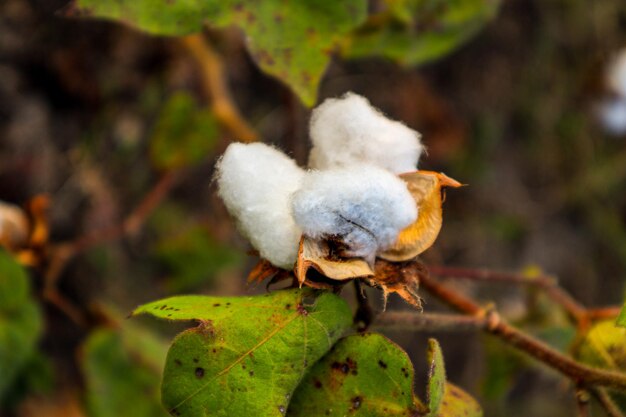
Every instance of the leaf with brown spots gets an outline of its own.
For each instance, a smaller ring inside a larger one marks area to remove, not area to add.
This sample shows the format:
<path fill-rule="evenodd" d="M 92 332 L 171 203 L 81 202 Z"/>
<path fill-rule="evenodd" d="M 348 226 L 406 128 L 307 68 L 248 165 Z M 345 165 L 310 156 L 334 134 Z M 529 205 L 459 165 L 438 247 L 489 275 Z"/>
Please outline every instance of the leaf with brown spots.
<path fill-rule="evenodd" d="M 326 416 L 335 417 L 352 416 L 359 417 L 401 416 L 414 417 L 424 415 L 426 408 L 413 394 L 413 367 L 407 354 L 395 344 L 380 334 L 361 334 L 347 337 L 339 341 L 328 354 L 311 369 L 295 392 L 287 413 L 288 417 Z"/>
<path fill-rule="evenodd" d="M 394 246 L 379 254 L 380 258 L 391 261 L 406 261 L 414 258 L 432 246 L 438 235 L 442 225 L 442 187 L 459 188 L 462 184 L 442 173 L 426 171 L 417 171 L 400 175 L 405 182 L 418 207 L 418 217 L 416 221 L 401 232 Z"/>
<path fill-rule="evenodd" d="M 445 417 L 481 417 L 482 412 L 476 401 L 459 388 L 446 382 L 442 355 L 438 343 L 432 339 L 429 343 L 431 370 L 428 380 L 429 406 L 425 406 L 413 393 L 414 379 L 413 365 L 405 352 L 398 346 L 382 335 L 366 333 L 342 338 L 325 357 L 310 369 L 295 393 L 287 413 L 288 417 L 324 416 L 337 417 L 365 417 L 400 416 L 415 417 L 422 416 Z"/>
<path fill-rule="evenodd" d="M 172 415 L 181 416 L 227 415 L 236 416 L 283 417 L 293 392 L 307 370 L 328 351 L 352 324 L 352 316 L 344 300 L 334 294 L 308 289 L 279 290 L 262 296 L 235 297 L 178 296 L 147 304 L 134 311 L 132 315 L 145 314 L 171 320 L 194 320 L 199 322 L 198 326 L 179 334 L 169 349 L 162 384 L 162 402 Z"/>
<path fill-rule="evenodd" d="M 339 2 L 331 2 L 307 0 L 294 1 L 272 0 L 259 1 L 245 0 L 194 0 L 182 1 L 160 0 L 76 0 L 74 9 L 82 17 L 95 17 L 119 20 L 154 34 L 179 36 L 199 32 L 205 23 L 211 26 L 220 28 L 236 26 L 244 32 L 248 48 L 252 56 L 263 71 L 278 78 L 291 87 L 305 105 L 312 106 L 316 100 L 318 84 L 331 59 L 329 55 L 349 33 L 366 20 L 368 3 L 364 0 L 346 0 Z"/>

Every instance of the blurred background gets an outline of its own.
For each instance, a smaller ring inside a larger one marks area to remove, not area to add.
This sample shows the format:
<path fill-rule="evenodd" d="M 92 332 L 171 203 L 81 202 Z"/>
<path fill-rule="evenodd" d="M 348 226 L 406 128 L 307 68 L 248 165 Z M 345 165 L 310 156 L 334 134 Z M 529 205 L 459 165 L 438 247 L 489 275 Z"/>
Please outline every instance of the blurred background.
<path fill-rule="evenodd" d="M 257 260 L 234 228 L 212 185 L 213 164 L 230 141 L 237 139 L 210 114 L 200 66 L 190 50 L 177 39 L 151 36 L 116 23 L 63 17 L 66 0 L 0 0 L 0 200 L 21 206 L 37 195 L 49 196 L 48 220 L 51 242 L 72 242 L 85 237 L 84 250 L 68 259 L 53 280 L 57 296 L 43 296 L 51 278 L 33 268 L 30 283 L 42 315 L 37 346 L 5 385 L 0 408 L 1 416 L 134 416 L 165 415 L 158 403 L 158 379 L 168 341 L 179 330 L 148 321 L 123 319 L 138 304 L 180 292 L 231 295 L 261 293 L 265 288 L 246 286 L 246 275 Z M 533 266 L 558 277 L 560 284 L 588 307 L 623 303 L 626 255 L 626 109 L 619 110 L 619 88 L 606 73 L 626 44 L 626 7 L 622 0 L 507 0 L 497 14 L 474 38 L 447 56 L 416 68 L 405 68 L 381 58 L 334 59 L 321 82 L 318 102 L 351 90 L 366 97 L 389 116 L 421 132 L 429 153 L 420 161 L 420 169 L 441 171 L 470 186 L 448 192 L 444 208 L 444 225 L 437 243 L 421 257 L 426 263 L 519 271 Z M 434 334 L 441 340 L 451 381 L 475 394 L 488 416 L 570 416 L 575 403 L 562 377 L 509 350 L 501 342 L 473 333 Z M 238 30 L 221 30 L 205 34 L 223 62 L 229 90 L 244 119 L 263 141 L 277 145 L 305 165 L 309 147 L 307 128 L 310 112 L 285 85 L 261 72 L 248 54 Z M 562 312 L 539 294 L 518 287 L 449 282 L 482 300 L 493 301 L 506 317 L 533 333 L 565 351 L 575 334 Z M 410 353 L 419 375 L 425 376 L 425 335 L 390 331 L 385 333 Z M 168 159 L 178 145 L 174 138 L 201 144 L 192 164 Z M 425 311 L 446 310 L 424 293 Z M 380 291 L 371 289 L 367 296 L 380 308 Z M 409 308 L 400 300 L 391 298 L 389 310 Z M 131 215 L 134 227 L 117 230 Z M 351 287 L 344 294 L 352 302 Z"/>

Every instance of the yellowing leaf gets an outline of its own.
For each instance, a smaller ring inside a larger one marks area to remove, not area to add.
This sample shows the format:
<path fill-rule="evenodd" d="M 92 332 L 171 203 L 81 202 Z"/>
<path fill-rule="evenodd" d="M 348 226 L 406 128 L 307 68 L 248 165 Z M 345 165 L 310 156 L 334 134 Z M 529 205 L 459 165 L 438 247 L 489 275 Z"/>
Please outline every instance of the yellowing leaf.
<path fill-rule="evenodd" d="M 409 260 L 422 253 L 432 245 L 438 236 L 442 223 L 442 206 L 441 187 L 448 187 L 459 188 L 462 184 L 442 173 L 426 171 L 418 171 L 400 175 L 407 185 L 418 207 L 418 217 L 416 221 L 402 231 L 393 247 L 378 255 L 382 259 L 396 262 Z"/>

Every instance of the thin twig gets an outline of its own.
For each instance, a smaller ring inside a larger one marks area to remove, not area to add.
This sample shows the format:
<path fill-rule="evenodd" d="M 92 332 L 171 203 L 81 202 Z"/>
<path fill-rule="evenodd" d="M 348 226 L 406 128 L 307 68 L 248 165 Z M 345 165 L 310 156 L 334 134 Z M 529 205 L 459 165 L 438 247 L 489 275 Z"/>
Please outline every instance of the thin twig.
<path fill-rule="evenodd" d="M 182 45 L 187 49 L 200 67 L 203 85 L 206 94 L 210 100 L 212 110 L 220 122 L 234 135 L 236 140 L 244 142 L 253 142 L 258 140 L 258 135 L 241 115 L 234 102 L 227 87 L 223 64 L 221 58 L 201 34 L 197 34 L 181 38 Z"/>
<path fill-rule="evenodd" d="M 559 287 L 555 278 L 548 275 L 541 274 L 535 275 L 527 275 L 516 273 L 495 271 L 484 269 L 439 266 L 437 265 L 431 265 L 427 267 L 433 275 L 444 277 L 450 277 L 482 281 L 534 285 L 542 289 L 553 301 L 561 306 L 579 326 L 587 327 L 589 318 L 586 308 L 563 289 Z"/>
<path fill-rule="evenodd" d="M 589 318 L 593 321 L 601 320 L 614 319 L 619 315 L 622 308 L 621 306 L 611 306 L 607 307 L 588 309 L 587 312 Z"/>
<path fill-rule="evenodd" d="M 420 286 L 455 309 L 463 313 L 478 317 L 485 315 L 490 324 L 485 327 L 485 331 L 500 338 L 507 343 L 525 352 L 531 356 L 568 377 L 576 383 L 583 383 L 587 386 L 603 386 L 622 390 L 626 390 L 626 374 L 594 368 L 581 364 L 559 352 L 541 341 L 511 326 L 494 311 L 486 313 L 477 303 L 470 298 L 456 291 L 437 282 L 428 276 L 420 275 Z"/>
<path fill-rule="evenodd" d="M 43 297 L 62 311 L 75 323 L 82 326 L 86 323 L 86 318 L 79 308 L 61 294 L 57 288 L 57 283 L 61 275 L 70 261 L 79 254 L 101 244 L 119 239 L 128 234 L 136 234 L 143 226 L 147 218 L 160 204 L 180 178 L 180 171 L 169 171 L 164 173 L 131 213 L 122 223 L 110 228 L 89 233 L 72 241 L 50 246 L 47 266 L 43 274 L 44 278 Z"/>
<path fill-rule="evenodd" d="M 454 314 L 426 313 L 417 314 L 403 311 L 404 312 L 386 312 L 379 315 L 371 326 L 378 328 L 418 331 L 472 331 L 481 330 L 485 328 L 488 322 L 484 317 L 478 317 Z"/>
<path fill-rule="evenodd" d="M 608 417 L 624 417 L 624 414 L 620 410 L 608 393 L 603 388 L 599 388 L 591 390 L 592 395 L 596 398 Z"/>

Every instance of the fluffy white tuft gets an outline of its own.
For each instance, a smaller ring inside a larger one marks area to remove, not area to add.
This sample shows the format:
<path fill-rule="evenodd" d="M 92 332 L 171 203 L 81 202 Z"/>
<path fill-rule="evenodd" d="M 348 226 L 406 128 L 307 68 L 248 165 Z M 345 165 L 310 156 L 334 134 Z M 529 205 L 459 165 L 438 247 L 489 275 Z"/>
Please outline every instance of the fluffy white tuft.
<path fill-rule="evenodd" d="M 316 169 L 325 169 L 350 165 L 356 163 L 369 163 L 398 174 L 416 170 L 418 161 L 423 149 L 420 139 L 420 134 L 401 123 L 387 118 L 370 104 L 368 100 L 353 93 L 347 93 L 342 98 L 326 100 L 313 111 L 310 124 L 310 133 L 313 144 L 308 165 Z"/>
<path fill-rule="evenodd" d="M 217 166 L 217 176 L 218 192 L 230 213 L 235 217 L 242 232 L 259 252 L 261 256 L 276 266 L 286 269 L 292 269 L 296 260 L 301 231 L 294 221 L 290 211 L 290 197 L 300 186 L 304 171 L 289 157 L 273 147 L 260 143 L 247 144 L 233 143 L 227 149 Z"/>
<path fill-rule="evenodd" d="M 405 184 L 402 180 L 386 170 L 371 165 L 361 164 L 347 167 L 308 172 L 302 183 L 302 188 L 293 195 L 292 202 L 293 216 L 305 235 L 315 238 L 339 237 L 348 247 L 345 256 L 359 256 L 372 261 L 377 251 L 388 247 L 393 244 L 401 230 L 414 222 L 417 216 L 416 205 Z"/>

